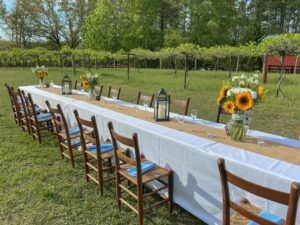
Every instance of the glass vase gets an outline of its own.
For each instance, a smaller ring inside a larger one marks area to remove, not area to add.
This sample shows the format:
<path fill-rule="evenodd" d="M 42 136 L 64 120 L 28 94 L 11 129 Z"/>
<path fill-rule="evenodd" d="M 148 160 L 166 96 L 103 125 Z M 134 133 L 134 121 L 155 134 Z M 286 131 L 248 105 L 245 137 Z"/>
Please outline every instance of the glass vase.
<path fill-rule="evenodd" d="M 90 88 L 88 94 L 88 99 L 90 100 L 94 100 L 96 96 L 95 97 L 95 92 L 94 88 Z"/>
<path fill-rule="evenodd" d="M 41 88 L 45 87 L 44 79 L 40 78 L 39 79 L 39 85 Z"/>
<path fill-rule="evenodd" d="M 243 141 L 246 136 L 247 131 L 249 128 L 249 124 L 246 123 L 247 120 L 248 122 L 247 114 L 244 112 L 240 112 L 238 113 L 233 113 L 232 116 L 231 120 L 228 122 L 227 127 L 229 134 L 232 140 L 237 141 Z"/>

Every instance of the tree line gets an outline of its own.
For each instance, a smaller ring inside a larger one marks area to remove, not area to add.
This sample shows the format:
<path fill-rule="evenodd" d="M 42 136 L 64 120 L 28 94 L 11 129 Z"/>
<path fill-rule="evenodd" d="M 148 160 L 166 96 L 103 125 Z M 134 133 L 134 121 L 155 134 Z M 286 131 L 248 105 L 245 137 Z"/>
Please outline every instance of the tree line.
<path fill-rule="evenodd" d="M 83 48 L 113 52 L 117 52 L 121 50 L 127 51 L 138 48 L 147 49 L 153 51 L 158 51 L 164 48 L 175 48 L 185 43 L 190 43 L 204 47 L 209 47 L 217 45 L 227 45 L 236 46 L 245 45 L 251 41 L 259 42 L 264 36 L 271 34 L 300 33 L 300 1 L 290 0 L 229 0 L 225 1 L 213 0 L 89 0 L 15 0 L 12 7 L 6 7 L 2 0 L 0 0 L 1 6 L 1 22 L 9 38 L 14 42 L 16 47 L 25 49 L 33 47 L 40 42 L 46 49 L 59 50 L 65 45 L 72 49 Z"/>

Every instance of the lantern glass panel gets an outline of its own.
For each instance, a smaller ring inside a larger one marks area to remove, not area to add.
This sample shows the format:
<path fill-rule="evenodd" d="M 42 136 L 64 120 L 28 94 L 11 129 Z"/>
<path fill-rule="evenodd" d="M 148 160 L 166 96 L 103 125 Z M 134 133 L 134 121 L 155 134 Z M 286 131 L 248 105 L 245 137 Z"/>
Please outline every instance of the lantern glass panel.
<path fill-rule="evenodd" d="M 66 77 L 65 75 L 62 81 L 62 94 L 71 94 L 72 87 L 71 86 L 71 82 L 70 78 L 66 75 Z"/>

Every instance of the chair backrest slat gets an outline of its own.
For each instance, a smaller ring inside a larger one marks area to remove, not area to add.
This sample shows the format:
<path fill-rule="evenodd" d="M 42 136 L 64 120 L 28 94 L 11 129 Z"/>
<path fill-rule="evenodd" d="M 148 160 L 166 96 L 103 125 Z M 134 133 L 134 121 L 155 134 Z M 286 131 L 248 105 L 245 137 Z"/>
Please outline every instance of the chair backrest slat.
<path fill-rule="evenodd" d="M 103 89 L 103 85 L 99 86 L 96 86 L 95 89 L 98 94 L 97 93 L 96 100 L 100 101 L 101 99 Z"/>
<path fill-rule="evenodd" d="M 170 95 L 169 94 L 170 104 L 171 105 L 173 105 L 179 108 L 181 108 L 185 111 L 183 111 L 183 115 L 187 115 L 188 114 L 188 110 L 190 102 L 190 98 L 189 98 L 186 100 L 184 100 L 172 99 Z"/>
<path fill-rule="evenodd" d="M 289 193 L 282 192 L 268 188 L 255 184 L 237 176 L 227 171 L 227 178 L 228 182 L 229 182 L 240 188 L 258 196 L 277 202 L 286 205 L 288 205 L 289 201 Z"/>

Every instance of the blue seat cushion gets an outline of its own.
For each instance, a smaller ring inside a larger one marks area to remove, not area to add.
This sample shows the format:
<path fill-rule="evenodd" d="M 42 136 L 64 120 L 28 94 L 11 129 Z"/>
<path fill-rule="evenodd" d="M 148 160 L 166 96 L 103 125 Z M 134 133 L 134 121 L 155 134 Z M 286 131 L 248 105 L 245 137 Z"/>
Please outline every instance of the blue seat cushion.
<path fill-rule="evenodd" d="M 41 114 L 37 115 L 37 119 L 40 120 L 42 120 L 52 118 L 52 117 L 51 113 L 44 113 L 46 114 Z"/>
<path fill-rule="evenodd" d="M 69 129 L 69 134 L 72 135 L 74 135 L 80 132 L 80 131 L 79 127 L 75 127 L 77 128 L 74 128 L 70 130 Z"/>
<path fill-rule="evenodd" d="M 69 134 L 72 135 L 74 135 L 80 132 L 80 128 L 78 127 L 74 128 L 70 130 L 69 129 Z M 85 126 L 83 129 L 84 130 L 86 130 Z"/>
<path fill-rule="evenodd" d="M 105 153 L 113 150 L 113 145 L 111 144 L 101 144 L 101 153 Z M 88 146 L 88 150 L 95 153 L 96 151 L 96 145 L 90 145 L 92 146 Z"/>
<path fill-rule="evenodd" d="M 280 217 L 276 216 L 272 214 L 267 211 L 261 211 L 263 212 L 259 213 L 259 216 L 270 221 L 275 223 L 279 225 L 283 225 L 284 223 L 284 219 Z M 251 221 L 247 224 L 250 225 L 260 225 L 256 223 L 252 221 Z"/>
<path fill-rule="evenodd" d="M 141 165 L 142 174 L 143 174 L 154 169 L 156 165 L 154 164 L 156 163 L 148 162 L 142 162 Z M 134 167 L 129 168 L 127 171 L 128 174 L 132 176 L 137 176 L 137 173 L 136 166 L 132 166 Z"/>

